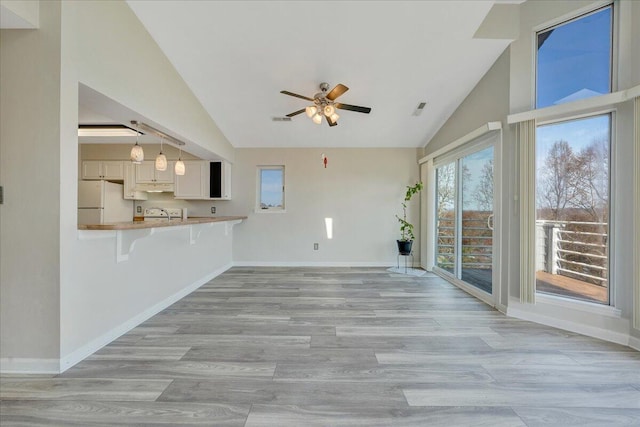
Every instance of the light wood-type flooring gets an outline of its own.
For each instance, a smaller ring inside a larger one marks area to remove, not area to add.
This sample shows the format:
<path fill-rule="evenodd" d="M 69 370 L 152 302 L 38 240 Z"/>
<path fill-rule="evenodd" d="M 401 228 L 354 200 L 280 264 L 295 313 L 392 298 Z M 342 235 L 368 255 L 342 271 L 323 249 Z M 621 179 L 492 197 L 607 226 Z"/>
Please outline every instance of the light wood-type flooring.
<path fill-rule="evenodd" d="M 507 317 L 434 275 L 416 277 L 390 273 L 382 268 L 233 268 L 62 374 L 53 376 L 2 376 L 0 422 L 3 427 L 42 425 L 71 426 L 339 426 L 582 426 L 640 426 L 640 353 L 630 348 Z"/>

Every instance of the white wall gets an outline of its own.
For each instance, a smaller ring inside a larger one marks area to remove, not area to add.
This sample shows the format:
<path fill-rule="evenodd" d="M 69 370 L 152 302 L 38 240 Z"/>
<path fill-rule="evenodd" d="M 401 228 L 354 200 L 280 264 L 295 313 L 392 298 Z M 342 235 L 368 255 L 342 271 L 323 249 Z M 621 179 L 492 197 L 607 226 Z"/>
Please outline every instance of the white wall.
<path fill-rule="evenodd" d="M 418 180 L 417 149 L 237 149 L 233 172 L 233 199 L 223 207 L 229 213 L 248 215 L 249 219 L 234 231 L 234 263 L 252 265 L 395 265 L 397 252 L 396 241 L 399 237 L 399 227 L 395 214 L 402 214 L 401 205 L 407 185 L 412 185 Z M 286 213 L 270 213 L 254 212 L 256 204 L 257 165 L 285 165 Z M 411 202 L 410 221 L 416 225 L 415 236 L 419 237 L 419 201 L 417 197 Z M 328 217 L 333 218 L 333 239 L 327 239 L 324 219 Z M 329 158 L 326 170 L 322 165 L 321 156 L 323 152 Z M 313 243 L 319 243 L 319 251 L 313 251 Z M 419 253 L 415 252 L 415 260 L 419 261 Z M 419 249 L 419 242 L 415 242 L 414 247 Z"/>
<path fill-rule="evenodd" d="M 190 250 L 184 253 L 185 268 L 193 268 L 193 272 L 176 276 L 158 274 L 154 286 L 135 280 L 158 266 L 158 258 L 155 252 L 140 258 L 127 267 L 107 268 L 99 258 L 86 259 L 86 274 L 78 270 L 77 258 L 87 250 L 85 243 L 79 240 L 76 227 L 77 169 L 78 154 L 77 137 L 79 83 L 84 85 L 122 105 L 188 141 L 194 142 L 223 158 L 234 159 L 232 147 L 127 5 L 123 2 L 62 2 L 61 120 L 60 171 L 61 192 L 60 255 L 61 280 L 60 353 L 62 359 L 66 360 L 86 348 L 106 330 L 118 324 L 130 314 L 162 302 L 169 292 L 190 287 L 197 278 L 220 269 L 221 264 L 213 260 L 203 263 L 200 268 L 186 261 Z M 119 303 L 132 306 L 119 312 L 104 305 L 98 292 L 85 292 L 86 282 L 91 276 L 89 272 L 101 274 L 100 287 L 123 280 L 123 290 L 130 286 L 135 294 L 137 286 L 142 286 L 147 297 L 142 303 L 135 302 L 131 294 L 123 294 Z M 229 239 L 219 242 L 219 250 L 231 252 L 231 243 Z M 77 331 L 77 323 L 87 323 L 87 330 Z M 100 312 L 100 317 L 95 323 L 88 317 Z M 122 268 L 131 270 L 124 274 Z"/>
<path fill-rule="evenodd" d="M 59 263 L 60 181 L 59 177 L 60 113 L 60 4 L 56 2 L 42 2 L 40 13 L 40 30 L 0 30 L 0 182 L 4 188 L 4 203 L 0 207 L 0 360 L 12 357 L 27 360 L 36 359 L 55 362 L 59 356 Z"/>
<path fill-rule="evenodd" d="M 75 354 L 129 314 L 113 310 L 94 295 L 85 293 L 87 278 L 78 271 L 78 260 L 86 246 L 78 238 L 76 219 L 78 166 L 78 119 L 79 85 L 83 84 L 192 143 L 197 143 L 207 151 L 220 157 L 233 159 L 233 148 L 143 27 L 125 2 L 113 1 L 52 2 L 42 1 L 39 8 L 40 28 L 36 30 L 2 30 L 0 56 L 2 98 L 1 119 L 1 181 L 5 191 L 5 203 L 0 207 L 1 257 L 0 286 L 1 298 L 0 357 L 4 370 L 7 363 L 33 370 L 53 370 L 60 359 Z M 100 259 L 82 267 L 103 274 L 102 285 L 124 279 L 118 269 L 105 270 Z M 169 290 L 156 286 L 147 288 L 148 304 L 160 303 Z M 134 265 L 137 272 L 147 271 L 155 265 L 155 260 L 144 259 Z M 181 276 L 173 285 L 184 289 L 193 284 L 193 276 Z M 220 267 L 213 263 L 208 266 L 210 273 Z M 100 316 L 100 324 L 94 323 L 90 316 Z M 88 329 L 78 332 L 78 325 L 86 324 Z M 227 242 L 221 246 L 231 252 L 231 245 Z M 129 304 L 124 294 L 119 304 Z M 134 289 L 137 282 L 123 282 Z"/>
<path fill-rule="evenodd" d="M 69 276 L 69 282 L 76 285 L 72 288 L 64 287 L 61 303 L 61 329 L 64 335 L 61 350 L 62 357 L 61 366 L 63 370 L 87 356 L 177 299 L 229 268 L 232 262 L 232 226 L 225 222 L 198 225 L 160 228 L 149 230 L 123 231 L 121 237 L 128 239 L 132 236 L 143 236 L 133 244 L 133 250 L 128 252 L 130 239 L 124 247 L 129 259 L 119 263 L 116 257 L 117 249 L 116 232 L 94 231 L 79 231 L 72 255 L 75 265 Z"/>

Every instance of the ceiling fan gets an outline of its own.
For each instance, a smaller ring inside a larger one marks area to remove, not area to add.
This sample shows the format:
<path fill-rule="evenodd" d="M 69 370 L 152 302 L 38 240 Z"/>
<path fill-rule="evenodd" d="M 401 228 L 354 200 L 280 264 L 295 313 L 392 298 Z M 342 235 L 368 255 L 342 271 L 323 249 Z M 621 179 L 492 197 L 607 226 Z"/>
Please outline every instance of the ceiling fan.
<path fill-rule="evenodd" d="M 319 85 L 320 91 L 311 98 L 284 90 L 279 93 L 311 101 L 315 104 L 286 115 L 286 117 L 293 117 L 306 111 L 307 116 L 312 119 L 315 124 L 322 124 L 322 117 L 325 117 L 329 127 L 336 126 L 339 116 L 336 112 L 336 109 L 348 110 L 367 114 L 371 112 L 371 108 L 352 105 L 335 102 L 337 98 L 346 92 L 349 88 L 342 84 L 337 84 L 334 88 L 329 91 L 329 84 L 324 82 Z"/>

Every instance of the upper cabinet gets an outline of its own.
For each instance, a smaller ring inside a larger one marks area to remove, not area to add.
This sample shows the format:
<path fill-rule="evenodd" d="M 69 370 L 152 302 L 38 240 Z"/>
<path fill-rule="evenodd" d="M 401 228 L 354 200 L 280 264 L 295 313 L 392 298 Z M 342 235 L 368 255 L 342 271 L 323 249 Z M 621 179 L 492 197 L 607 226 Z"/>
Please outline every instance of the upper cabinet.
<path fill-rule="evenodd" d="M 175 177 L 175 198 L 180 199 L 231 200 L 231 164 L 223 161 L 184 161 L 186 170 L 184 175 Z"/>
<path fill-rule="evenodd" d="M 169 160 L 166 171 L 159 171 L 155 169 L 155 161 L 144 161 L 140 164 L 135 165 L 135 175 L 137 184 L 153 184 L 157 183 L 174 184 L 174 166 L 175 162 Z"/>
<path fill-rule="evenodd" d="M 209 197 L 207 193 L 209 176 L 208 166 L 210 162 L 204 161 L 196 161 L 185 160 L 185 175 L 175 175 L 175 189 L 174 194 L 176 199 L 205 199 Z"/>
<path fill-rule="evenodd" d="M 106 161 L 88 160 L 82 162 L 82 180 L 111 180 L 120 181 L 124 180 L 124 161 Z"/>
<path fill-rule="evenodd" d="M 125 177 L 124 180 L 124 199 L 131 200 L 148 200 L 148 193 L 144 191 L 137 191 L 135 187 L 136 187 L 136 173 L 135 167 L 136 165 L 129 161 L 125 161 L 124 164 Z"/>

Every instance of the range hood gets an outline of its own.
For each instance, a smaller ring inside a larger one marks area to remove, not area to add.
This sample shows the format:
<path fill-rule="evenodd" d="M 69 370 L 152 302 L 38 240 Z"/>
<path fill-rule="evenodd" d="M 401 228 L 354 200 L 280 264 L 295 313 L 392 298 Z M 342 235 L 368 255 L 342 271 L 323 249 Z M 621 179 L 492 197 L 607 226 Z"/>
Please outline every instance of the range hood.
<path fill-rule="evenodd" d="M 135 185 L 134 189 L 135 191 L 150 192 L 174 192 L 175 187 L 173 183 L 140 183 Z"/>

